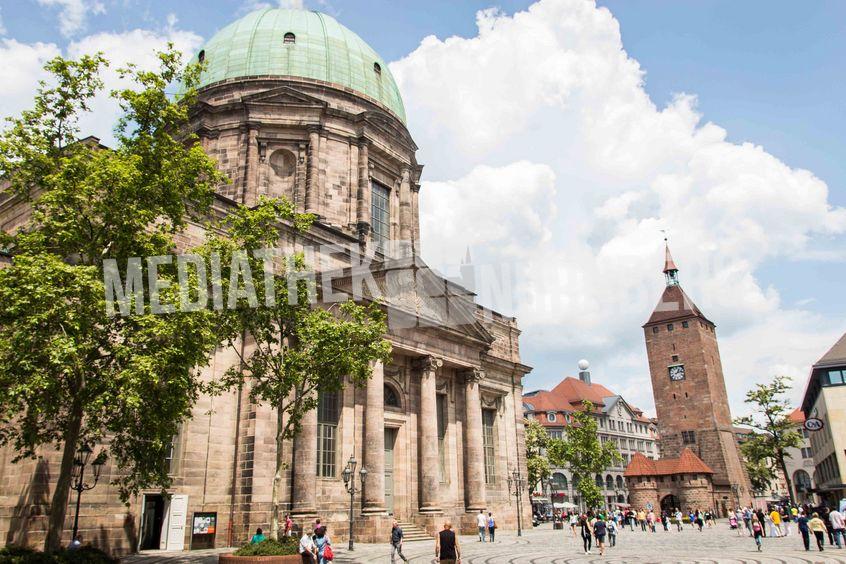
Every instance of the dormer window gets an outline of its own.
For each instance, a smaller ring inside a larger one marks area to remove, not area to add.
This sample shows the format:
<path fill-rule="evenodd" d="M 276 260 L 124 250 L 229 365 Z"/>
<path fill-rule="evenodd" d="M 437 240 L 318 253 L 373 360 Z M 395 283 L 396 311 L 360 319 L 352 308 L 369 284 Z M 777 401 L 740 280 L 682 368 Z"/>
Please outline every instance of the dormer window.
<path fill-rule="evenodd" d="M 295 34 L 291 32 L 288 32 L 284 34 L 283 39 L 283 44 L 293 44 L 296 42 L 296 38 Z"/>
<path fill-rule="evenodd" d="M 374 62 L 373 69 L 375 73 L 379 76 L 381 76 L 381 74 L 382 70 L 380 65 L 378 62 Z"/>
<path fill-rule="evenodd" d="M 548 422 L 555 422 L 556 420 L 556 416 L 554 412 L 548 412 L 547 414 L 547 418 Z"/>
<path fill-rule="evenodd" d="M 198 61 L 199 63 L 203 63 L 205 59 L 205 51 L 203 50 L 201 50 L 198 55 Z"/>

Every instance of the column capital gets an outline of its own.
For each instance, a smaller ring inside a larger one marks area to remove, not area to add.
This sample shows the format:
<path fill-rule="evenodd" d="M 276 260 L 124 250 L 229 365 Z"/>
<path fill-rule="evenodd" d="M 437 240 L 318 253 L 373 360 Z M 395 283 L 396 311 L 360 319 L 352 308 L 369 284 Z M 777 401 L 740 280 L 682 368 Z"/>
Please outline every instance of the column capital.
<path fill-rule="evenodd" d="M 424 371 L 435 371 L 439 369 L 443 366 L 443 360 L 437 357 L 431 356 L 423 356 L 425 357 L 420 357 L 414 360 L 414 367 L 419 370 Z"/>
<path fill-rule="evenodd" d="M 464 370 L 461 374 L 463 377 L 465 383 L 478 383 L 482 381 L 486 376 L 485 371 L 480 368 L 475 367 L 470 369 Z"/>

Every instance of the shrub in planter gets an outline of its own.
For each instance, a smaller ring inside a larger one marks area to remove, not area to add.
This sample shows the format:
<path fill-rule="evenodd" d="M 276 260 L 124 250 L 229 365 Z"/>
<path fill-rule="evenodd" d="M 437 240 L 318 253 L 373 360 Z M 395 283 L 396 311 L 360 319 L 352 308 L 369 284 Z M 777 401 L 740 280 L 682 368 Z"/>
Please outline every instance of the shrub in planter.
<path fill-rule="evenodd" d="M 267 539 L 259 543 L 245 545 L 234 552 L 234 556 L 269 556 L 298 555 L 298 540 L 292 537 L 283 537 L 279 540 Z"/>

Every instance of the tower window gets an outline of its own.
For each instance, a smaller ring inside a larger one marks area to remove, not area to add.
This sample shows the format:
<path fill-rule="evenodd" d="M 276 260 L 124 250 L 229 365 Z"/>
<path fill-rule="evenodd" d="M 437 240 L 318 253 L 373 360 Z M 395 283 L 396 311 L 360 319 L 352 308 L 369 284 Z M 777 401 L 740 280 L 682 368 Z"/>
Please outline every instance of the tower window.
<path fill-rule="evenodd" d="M 677 362 L 679 359 L 678 355 L 672 355 L 672 360 L 673 362 Z"/>
<path fill-rule="evenodd" d="M 685 328 L 689 328 L 689 322 L 687 321 L 683 321 L 682 323 L 682 327 Z"/>
<path fill-rule="evenodd" d="M 695 435 L 695 431 L 682 431 L 682 440 L 685 445 L 691 444 L 695 444 L 696 440 Z"/>
<path fill-rule="evenodd" d="M 374 62 L 373 68 L 374 72 L 378 75 L 381 75 L 381 71 L 382 71 L 380 64 L 378 62 Z"/>
<path fill-rule="evenodd" d="M 671 323 L 667 325 L 667 330 L 669 331 L 673 331 L 674 329 L 674 325 Z"/>
<path fill-rule="evenodd" d="M 296 42 L 296 38 L 295 34 L 291 32 L 288 32 L 284 34 L 283 39 L 283 44 L 293 44 Z"/>
<path fill-rule="evenodd" d="M 657 326 L 655 326 L 651 329 L 653 329 L 653 333 L 656 333 L 656 335 L 659 331 L 659 327 Z"/>
<path fill-rule="evenodd" d="M 205 59 L 205 51 L 203 50 L 201 50 L 198 55 L 198 59 L 199 63 L 203 63 Z"/>

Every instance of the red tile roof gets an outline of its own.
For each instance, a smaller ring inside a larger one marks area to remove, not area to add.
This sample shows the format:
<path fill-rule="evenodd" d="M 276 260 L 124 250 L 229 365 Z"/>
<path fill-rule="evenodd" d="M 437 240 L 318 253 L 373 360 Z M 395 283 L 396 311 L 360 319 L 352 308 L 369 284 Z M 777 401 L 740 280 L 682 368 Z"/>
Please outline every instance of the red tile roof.
<path fill-rule="evenodd" d="M 628 477 L 691 474 L 714 474 L 713 470 L 689 449 L 685 447 L 678 458 L 662 458 L 658 460 L 649 459 L 641 453 L 636 453 L 624 472 L 624 476 Z"/>
<path fill-rule="evenodd" d="M 584 401 L 590 401 L 594 406 L 594 412 L 599 413 L 605 406 L 605 399 L 619 395 L 600 384 L 596 383 L 588 384 L 578 378 L 567 377 L 551 390 L 543 390 L 523 398 L 524 403 L 530 404 L 535 412 L 571 412 L 581 410 Z M 548 422 L 546 418 L 542 416 L 537 420 L 543 425 L 549 427 L 558 427 L 567 425 L 565 420 L 559 415 L 556 422 Z M 643 415 L 643 411 L 636 407 L 629 405 L 639 422 L 650 424 L 651 420 Z"/>
<path fill-rule="evenodd" d="M 805 419 L 804 413 L 802 411 L 801 406 L 792 412 L 788 415 L 788 419 L 795 424 L 800 425 L 804 423 Z"/>

